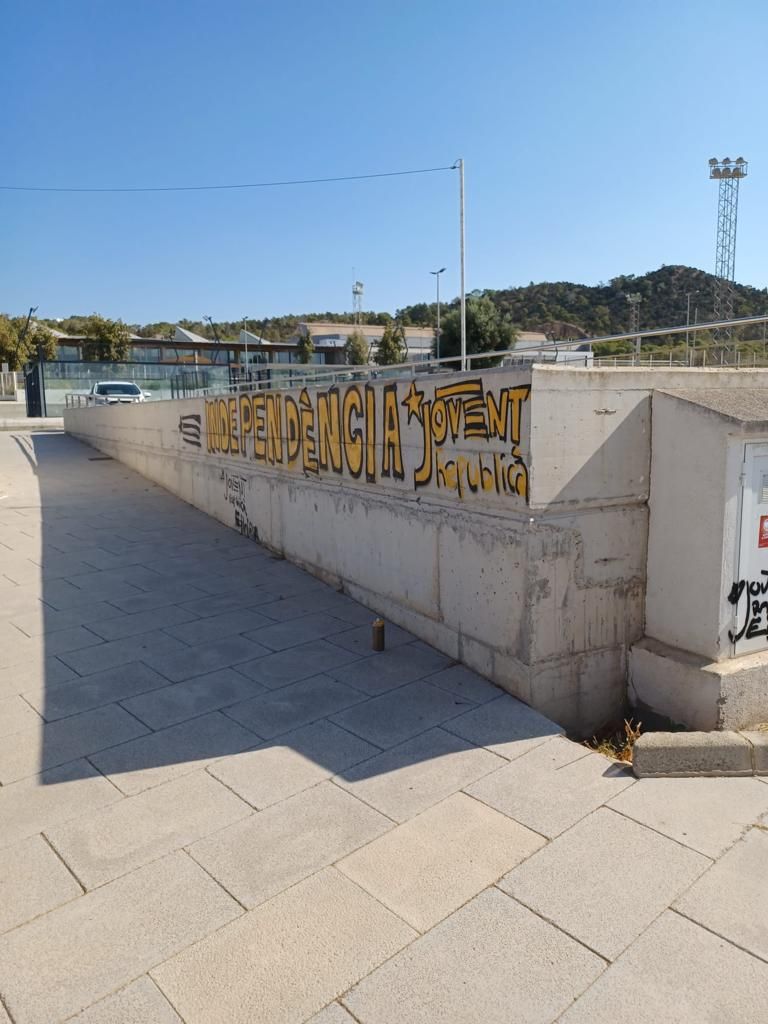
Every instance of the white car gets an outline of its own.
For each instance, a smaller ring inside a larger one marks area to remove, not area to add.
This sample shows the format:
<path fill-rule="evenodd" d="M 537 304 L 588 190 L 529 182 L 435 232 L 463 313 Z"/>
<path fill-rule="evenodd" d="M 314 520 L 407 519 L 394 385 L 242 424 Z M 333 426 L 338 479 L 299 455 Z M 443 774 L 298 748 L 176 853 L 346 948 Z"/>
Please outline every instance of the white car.
<path fill-rule="evenodd" d="M 141 390 L 135 382 L 122 381 L 95 382 L 87 396 L 87 404 L 96 405 L 130 404 L 138 402 L 143 402 L 150 396 Z"/>

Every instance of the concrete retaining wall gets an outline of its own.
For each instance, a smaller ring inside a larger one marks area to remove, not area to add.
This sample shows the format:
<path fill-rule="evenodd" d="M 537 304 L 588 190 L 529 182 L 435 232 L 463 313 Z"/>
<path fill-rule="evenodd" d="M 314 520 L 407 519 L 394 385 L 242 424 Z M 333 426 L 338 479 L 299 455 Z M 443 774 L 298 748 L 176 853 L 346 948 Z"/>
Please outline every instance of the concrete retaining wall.
<path fill-rule="evenodd" d="M 338 585 L 379 612 L 482 673 L 570 729 L 588 733 L 618 712 L 626 695 L 627 650 L 643 633 L 650 451 L 650 395 L 653 387 L 733 386 L 757 375 L 725 371 L 582 370 L 537 367 L 524 371 L 506 370 L 278 392 L 66 411 L 66 430 L 122 461 L 194 505 Z"/>

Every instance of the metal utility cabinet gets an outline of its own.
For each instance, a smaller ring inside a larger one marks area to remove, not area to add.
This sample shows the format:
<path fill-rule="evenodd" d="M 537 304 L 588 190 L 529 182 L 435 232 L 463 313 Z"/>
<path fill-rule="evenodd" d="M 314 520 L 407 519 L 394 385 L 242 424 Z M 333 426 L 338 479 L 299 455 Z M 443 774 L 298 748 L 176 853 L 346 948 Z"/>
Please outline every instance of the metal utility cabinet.
<path fill-rule="evenodd" d="M 728 389 L 654 392 L 652 407 L 652 445 L 645 634 L 630 655 L 630 695 L 637 702 L 695 729 L 742 728 L 768 719 L 768 389 Z"/>

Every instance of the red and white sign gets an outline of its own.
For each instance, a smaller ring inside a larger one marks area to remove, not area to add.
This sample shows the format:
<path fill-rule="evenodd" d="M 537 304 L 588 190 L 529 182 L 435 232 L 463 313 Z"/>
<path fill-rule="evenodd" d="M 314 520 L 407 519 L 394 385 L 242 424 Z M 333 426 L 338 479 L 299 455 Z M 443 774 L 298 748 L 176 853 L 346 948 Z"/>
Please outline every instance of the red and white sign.
<path fill-rule="evenodd" d="M 758 546 L 760 548 L 764 548 L 768 547 L 768 515 L 760 516 Z"/>

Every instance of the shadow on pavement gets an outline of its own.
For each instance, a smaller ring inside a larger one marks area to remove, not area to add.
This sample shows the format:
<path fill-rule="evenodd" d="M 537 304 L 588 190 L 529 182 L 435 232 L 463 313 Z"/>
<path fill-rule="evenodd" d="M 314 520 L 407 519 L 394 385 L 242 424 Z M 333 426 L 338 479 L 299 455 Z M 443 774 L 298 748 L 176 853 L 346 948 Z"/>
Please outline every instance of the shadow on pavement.
<path fill-rule="evenodd" d="M 220 758 L 254 749 L 292 751 L 309 764 L 350 783 L 479 747 L 529 748 L 561 732 L 551 722 L 397 627 L 387 625 L 388 650 L 374 655 L 369 647 L 373 612 L 178 499 L 127 468 L 62 433 L 0 434 L 0 707 L 6 710 L 0 722 L 0 783 L 3 787 L 38 774 L 47 784 L 107 776 L 123 793 L 135 793 Z M 280 775 L 282 765 L 254 757 L 242 763 L 258 791 L 260 771 Z"/>

